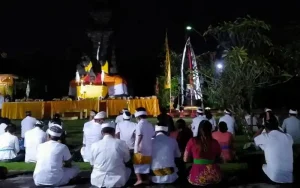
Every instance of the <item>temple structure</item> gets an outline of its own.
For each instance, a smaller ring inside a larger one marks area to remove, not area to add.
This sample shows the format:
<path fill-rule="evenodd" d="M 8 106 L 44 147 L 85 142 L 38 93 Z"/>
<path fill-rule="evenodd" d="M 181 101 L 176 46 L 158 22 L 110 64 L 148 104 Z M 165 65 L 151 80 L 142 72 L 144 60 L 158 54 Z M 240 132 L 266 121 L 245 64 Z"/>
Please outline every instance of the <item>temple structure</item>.
<path fill-rule="evenodd" d="M 91 17 L 90 27 L 87 32 L 88 36 L 91 40 L 93 45 L 93 54 L 92 52 L 93 58 L 97 59 L 97 62 L 103 66 L 108 61 L 109 74 L 117 74 L 117 67 L 115 53 L 114 35 L 113 22 L 113 1 L 105 0 L 93 0 L 90 7 L 90 19 Z"/>

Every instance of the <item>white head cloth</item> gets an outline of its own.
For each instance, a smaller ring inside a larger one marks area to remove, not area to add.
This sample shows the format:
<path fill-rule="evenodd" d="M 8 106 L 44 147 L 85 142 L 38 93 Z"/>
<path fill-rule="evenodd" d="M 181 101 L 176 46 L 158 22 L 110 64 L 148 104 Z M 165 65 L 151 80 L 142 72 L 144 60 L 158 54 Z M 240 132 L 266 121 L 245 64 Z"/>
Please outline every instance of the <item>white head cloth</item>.
<path fill-rule="evenodd" d="M 101 125 L 102 130 L 104 128 L 110 127 L 108 128 L 114 128 L 115 130 L 115 124 L 111 122 L 106 122 L 102 124 Z"/>
<path fill-rule="evenodd" d="M 206 107 L 205 110 L 211 110 L 211 108 L 210 107 Z"/>
<path fill-rule="evenodd" d="M 128 117 L 124 111 L 122 117 L 123 115 L 123 119 L 127 120 L 131 119 L 131 118 L 130 114 Z"/>
<path fill-rule="evenodd" d="M 232 113 L 229 109 L 225 109 L 224 112 L 226 114 L 231 114 Z"/>
<path fill-rule="evenodd" d="M 168 131 L 168 127 L 164 126 L 155 125 L 155 130 L 156 132 L 161 131 L 169 132 Z"/>
<path fill-rule="evenodd" d="M 102 111 L 98 113 L 94 116 L 94 119 L 102 119 L 106 118 L 106 112 Z"/>
<path fill-rule="evenodd" d="M 272 112 L 272 110 L 268 108 L 265 108 L 265 112 Z"/>
<path fill-rule="evenodd" d="M 59 137 L 62 135 L 62 130 L 61 133 L 57 133 L 51 130 L 52 127 L 59 127 L 57 128 L 62 129 L 62 127 L 60 125 L 56 124 L 52 124 L 50 128 L 48 130 L 47 128 L 47 133 L 52 136 Z"/>
<path fill-rule="evenodd" d="M 197 113 L 203 113 L 203 109 L 202 108 L 198 108 L 197 111 Z"/>
<path fill-rule="evenodd" d="M 145 111 L 136 111 L 134 115 L 136 116 L 134 117 L 138 117 L 142 115 L 147 115 L 147 112 Z"/>
<path fill-rule="evenodd" d="M 97 114 L 93 111 L 90 111 L 90 116 L 95 116 Z"/>
<path fill-rule="evenodd" d="M 289 112 L 289 114 L 296 115 L 298 114 L 297 110 L 294 110 L 290 109 Z"/>

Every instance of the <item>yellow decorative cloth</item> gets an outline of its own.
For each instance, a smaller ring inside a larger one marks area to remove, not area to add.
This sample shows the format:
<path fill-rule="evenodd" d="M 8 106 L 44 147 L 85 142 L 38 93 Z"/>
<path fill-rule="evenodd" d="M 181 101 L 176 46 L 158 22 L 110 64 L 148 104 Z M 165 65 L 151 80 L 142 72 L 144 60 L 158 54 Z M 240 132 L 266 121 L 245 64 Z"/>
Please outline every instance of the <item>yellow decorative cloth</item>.
<path fill-rule="evenodd" d="M 152 170 L 152 174 L 156 176 L 163 176 L 170 175 L 174 173 L 174 168 L 172 167 L 167 167 L 165 168 Z"/>
<path fill-rule="evenodd" d="M 138 165 L 152 164 L 151 163 L 152 157 L 150 156 L 144 156 L 140 153 L 134 153 L 133 158 L 133 164 Z"/>

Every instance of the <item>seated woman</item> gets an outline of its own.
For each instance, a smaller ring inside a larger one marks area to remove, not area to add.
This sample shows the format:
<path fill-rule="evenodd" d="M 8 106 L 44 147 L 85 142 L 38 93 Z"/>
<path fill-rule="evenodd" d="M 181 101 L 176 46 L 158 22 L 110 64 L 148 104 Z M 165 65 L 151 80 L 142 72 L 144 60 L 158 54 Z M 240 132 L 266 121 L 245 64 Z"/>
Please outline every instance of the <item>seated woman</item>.
<path fill-rule="evenodd" d="M 8 161 L 13 159 L 16 158 L 20 150 L 19 145 L 19 141 L 17 137 L 16 135 L 15 137 L 16 130 L 16 126 L 14 125 L 8 125 L 5 130 L 6 131 L 4 134 L 0 135 L 0 161 Z"/>
<path fill-rule="evenodd" d="M 224 162 L 232 161 L 234 157 L 233 144 L 233 137 L 232 133 L 226 131 L 228 130 L 227 125 L 225 122 L 220 122 L 218 126 L 219 126 L 219 130 L 217 131 L 212 133 L 212 137 L 216 140 L 218 141 L 218 142 L 221 146 L 222 151 L 221 156 Z"/>
<path fill-rule="evenodd" d="M 219 158 L 221 154 L 221 149 L 219 144 L 216 140 L 212 138 L 212 132 L 211 134 L 212 127 L 211 123 L 206 120 L 200 121 L 200 123 L 197 137 L 191 138 L 187 144 L 186 149 L 184 155 L 184 161 L 187 162 L 189 161 L 189 158 L 193 158 L 193 164 L 188 177 L 188 181 L 193 185 L 200 186 L 204 186 L 214 184 L 218 184 L 222 179 L 221 175 L 221 171 L 219 166 L 216 162 Z"/>

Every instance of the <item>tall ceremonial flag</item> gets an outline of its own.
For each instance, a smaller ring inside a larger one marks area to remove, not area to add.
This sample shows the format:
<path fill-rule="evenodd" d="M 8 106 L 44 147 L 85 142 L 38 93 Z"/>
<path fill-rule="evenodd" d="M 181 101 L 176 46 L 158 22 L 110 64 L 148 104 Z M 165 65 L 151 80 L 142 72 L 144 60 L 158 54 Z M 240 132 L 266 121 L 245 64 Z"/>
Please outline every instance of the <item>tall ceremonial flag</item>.
<path fill-rule="evenodd" d="M 165 89 L 171 89 L 171 68 L 170 55 L 168 43 L 167 32 L 166 34 L 165 43 L 166 49 L 166 53 L 165 68 L 165 77 L 166 75 L 165 84 Z"/>

